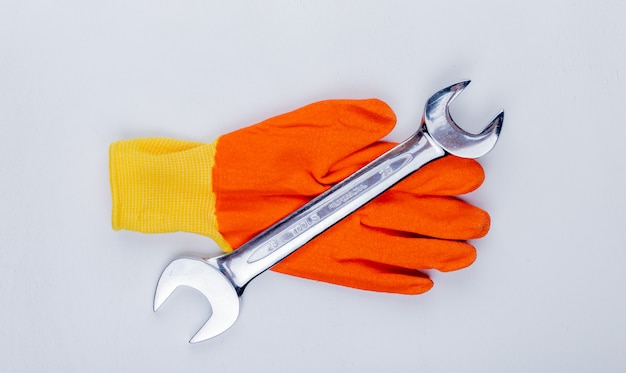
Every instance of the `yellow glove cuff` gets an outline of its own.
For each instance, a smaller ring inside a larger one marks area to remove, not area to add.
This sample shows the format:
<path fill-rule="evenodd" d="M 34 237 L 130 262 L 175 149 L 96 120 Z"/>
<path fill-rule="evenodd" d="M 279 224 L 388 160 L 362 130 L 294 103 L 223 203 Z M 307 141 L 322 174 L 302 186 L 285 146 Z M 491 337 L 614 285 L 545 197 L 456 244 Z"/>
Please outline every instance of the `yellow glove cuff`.
<path fill-rule="evenodd" d="M 147 233 L 162 233 L 179 231 L 192 232 L 211 237 L 226 253 L 233 250 L 219 232 L 215 210 L 216 197 L 212 189 L 212 170 L 215 158 L 216 141 L 210 144 L 159 138 L 148 138 L 121 141 L 113 143 L 110 148 L 110 178 L 112 194 L 112 221 L 113 229 L 118 230 L 122 229 Z"/>

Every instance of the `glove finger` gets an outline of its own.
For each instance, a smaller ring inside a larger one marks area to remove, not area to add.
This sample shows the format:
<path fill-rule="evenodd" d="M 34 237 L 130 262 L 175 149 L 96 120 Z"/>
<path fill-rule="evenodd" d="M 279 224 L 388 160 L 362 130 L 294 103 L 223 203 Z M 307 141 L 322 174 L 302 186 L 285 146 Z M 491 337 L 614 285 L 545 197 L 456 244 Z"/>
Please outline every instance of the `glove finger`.
<path fill-rule="evenodd" d="M 376 198 L 357 212 L 362 225 L 374 228 L 392 230 L 419 235 L 444 239 L 465 240 L 479 238 L 486 235 L 490 227 L 490 216 L 486 211 L 453 197 L 428 196 L 416 197 L 410 194 L 399 192 L 390 191 Z"/>
<path fill-rule="evenodd" d="M 484 180 L 484 170 L 476 160 L 460 158 L 449 154 L 426 165 L 394 186 L 393 190 L 422 195 L 458 195 L 468 193 L 478 188 Z M 352 154 L 333 165 L 323 179 L 324 184 L 331 185 L 337 183 L 397 144 L 380 141 Z"/>
<path fill-rule="evenodd" d="M 362 249 L 366 252 L 370 262 L 382 264 L 395 267 L 421 269 L 434 269 L 444 272 L 455 271 L 469 266 L 476 260 L 476 250 L 471 244 L 461 241 L 445 240 L 426 238 L 414 238 L 386 235 L 381 235 L 375 247 L 373 248 Z M 365 260 L 363 259 L 345 259 L 348 260 Z"/>
<path fill-rule="evenodd" d="M 433 287 L 433 282 L 428 276 L 419 271 L 360 260 L 345 261 L 340 264 L 336 263 L 320 262 L 317 257 L 309 258 L 304 247 L 272 268 L 273 271 L 299 277 L 363 290 L 411 295 L 424 293 Z"/>
<path fill-rule="evenodd" d="M 484 171 L 482 167 L 476 160 L 462 158 L 451 155 L 447 155 L 426 165 L 412 175 L 403 180 L 394 187 L 395 190 L 403 191 L 415 194 L 450 196 L 458 195 L 468 193 L 478 188 L 484 180 Z"/>
<path fill-rule="evenodd" d="M 467 242 L 461 241 L 426 238 L 388 231 L 380 231 L 362 228 L 356 219 L 352 219 L 348 227 L 342 227 L 346 230 L 335 229 L 327 231 L 328 235 L 318 237 L 320 246 L 332 245 L 332 240 L 341 238 L 344 242 L 339 246 L 335 240 L 336 247 L 333 251 L 336 260 L 342 263 L 348 261 L 366 261 L 391 266 L 416 270 L 433 269 L 445 272 L 452 271 L 467 267 L 473 263 L 476 257 L 476 249 Z"/>
<path fill-rule="evenodd" d="M 218 139 L 214 173 L 222 188 L 235 188 L 241 191 L 278 191 L 289 194 L 305 194 L 312 195 L 322 193 L 318 179 L 324 177 L 333 164 L 362 148 L 374 143 L 391 131 L 395 124 L 395 114 L 384 102 L 374 99 L 368 100 L 332 100 L 315 103 L 289 113 L 272 118 L 253 126 L 236 131 L 223 136 Z"/>

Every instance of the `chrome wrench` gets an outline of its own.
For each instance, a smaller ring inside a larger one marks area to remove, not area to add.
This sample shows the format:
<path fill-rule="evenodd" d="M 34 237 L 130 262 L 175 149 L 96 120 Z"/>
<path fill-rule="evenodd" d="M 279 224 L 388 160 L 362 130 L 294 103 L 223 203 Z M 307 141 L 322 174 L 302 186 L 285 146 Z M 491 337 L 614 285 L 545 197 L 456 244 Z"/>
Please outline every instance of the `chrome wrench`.
<path fill-rule="evenodd" d="M 234 324 L 239 314 L 239 299 L 248 283 L 257 276 L 267 270 L 324 231 L 429 162 L 448 154 L 466 158 L 477 158 L 486 154 L 495 146 L 502 126 L 504 115 L 502 110 L 480 134 L 471 134 L 458 127 L 451 117 L 448 109 L 451 102 L 470 82 L 464 81 L 450 86 L 434 94 L 427 102 L 419 130 L 412 136 L 261 233 L 233 252 L 209 259 L 183 258 L 174 260 L 165 268 L 158 281 L 154 301 L 154 311 L 158 310 L 164 302 L 178 286 L 188 286 L 197 290 L 207 298 L 212 308 L 212 316 L 193 337 L 191 343 L 200 342 L 221 334 Z"/>

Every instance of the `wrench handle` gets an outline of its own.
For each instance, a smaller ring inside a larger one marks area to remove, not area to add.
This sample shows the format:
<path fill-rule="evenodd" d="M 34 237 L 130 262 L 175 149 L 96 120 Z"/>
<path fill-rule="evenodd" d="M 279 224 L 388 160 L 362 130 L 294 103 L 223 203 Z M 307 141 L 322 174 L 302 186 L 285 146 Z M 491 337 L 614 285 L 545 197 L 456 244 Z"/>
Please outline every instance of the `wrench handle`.
<path fill-rule="evenodd" d="M 278 222 L 268 228 L 233 252 L 209 260 L 230 278 L 240 295 L 249 281 L 270 268 L 327 229 L 429 162 L 447 154 L 431 137 L 423 126 L 414 135 L 374 160 Z"/>

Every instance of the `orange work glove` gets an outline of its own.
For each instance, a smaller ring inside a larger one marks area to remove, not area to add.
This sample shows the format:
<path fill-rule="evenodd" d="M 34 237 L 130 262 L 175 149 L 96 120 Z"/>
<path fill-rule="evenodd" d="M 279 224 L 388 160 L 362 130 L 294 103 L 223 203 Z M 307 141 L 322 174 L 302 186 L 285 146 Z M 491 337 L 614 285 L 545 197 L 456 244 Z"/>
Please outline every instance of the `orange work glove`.
<path fill-rule="evenodd" d="M 225 252 L 237 247 L 395 145 L 379 140 L 391 131 L 395 123 L 395 115 L 385 103 L 372 99 L 322 101 L 222 136 L 210 144 L 158 138 L 128 140 L 112 143 L 110 150 L 110 163 L 114 230 L 124 229 L 152 233 L 180 231 L 199 233 L 213 238 Z M 276 272 L 367 290 L 409 294 L 424 293 L 434 285 L 422 269 L 449 271 L 464 268 L 473 262 L 476 255 L 474 247 L 465 241 L 484 236 L 489 229 L 490 219 L 486 212 L 453 197 L 476 189 L 484 179 L 483 169 L 476 161 L 447 156 L 427 165 L 322 234 L 272 268 Z"/>

